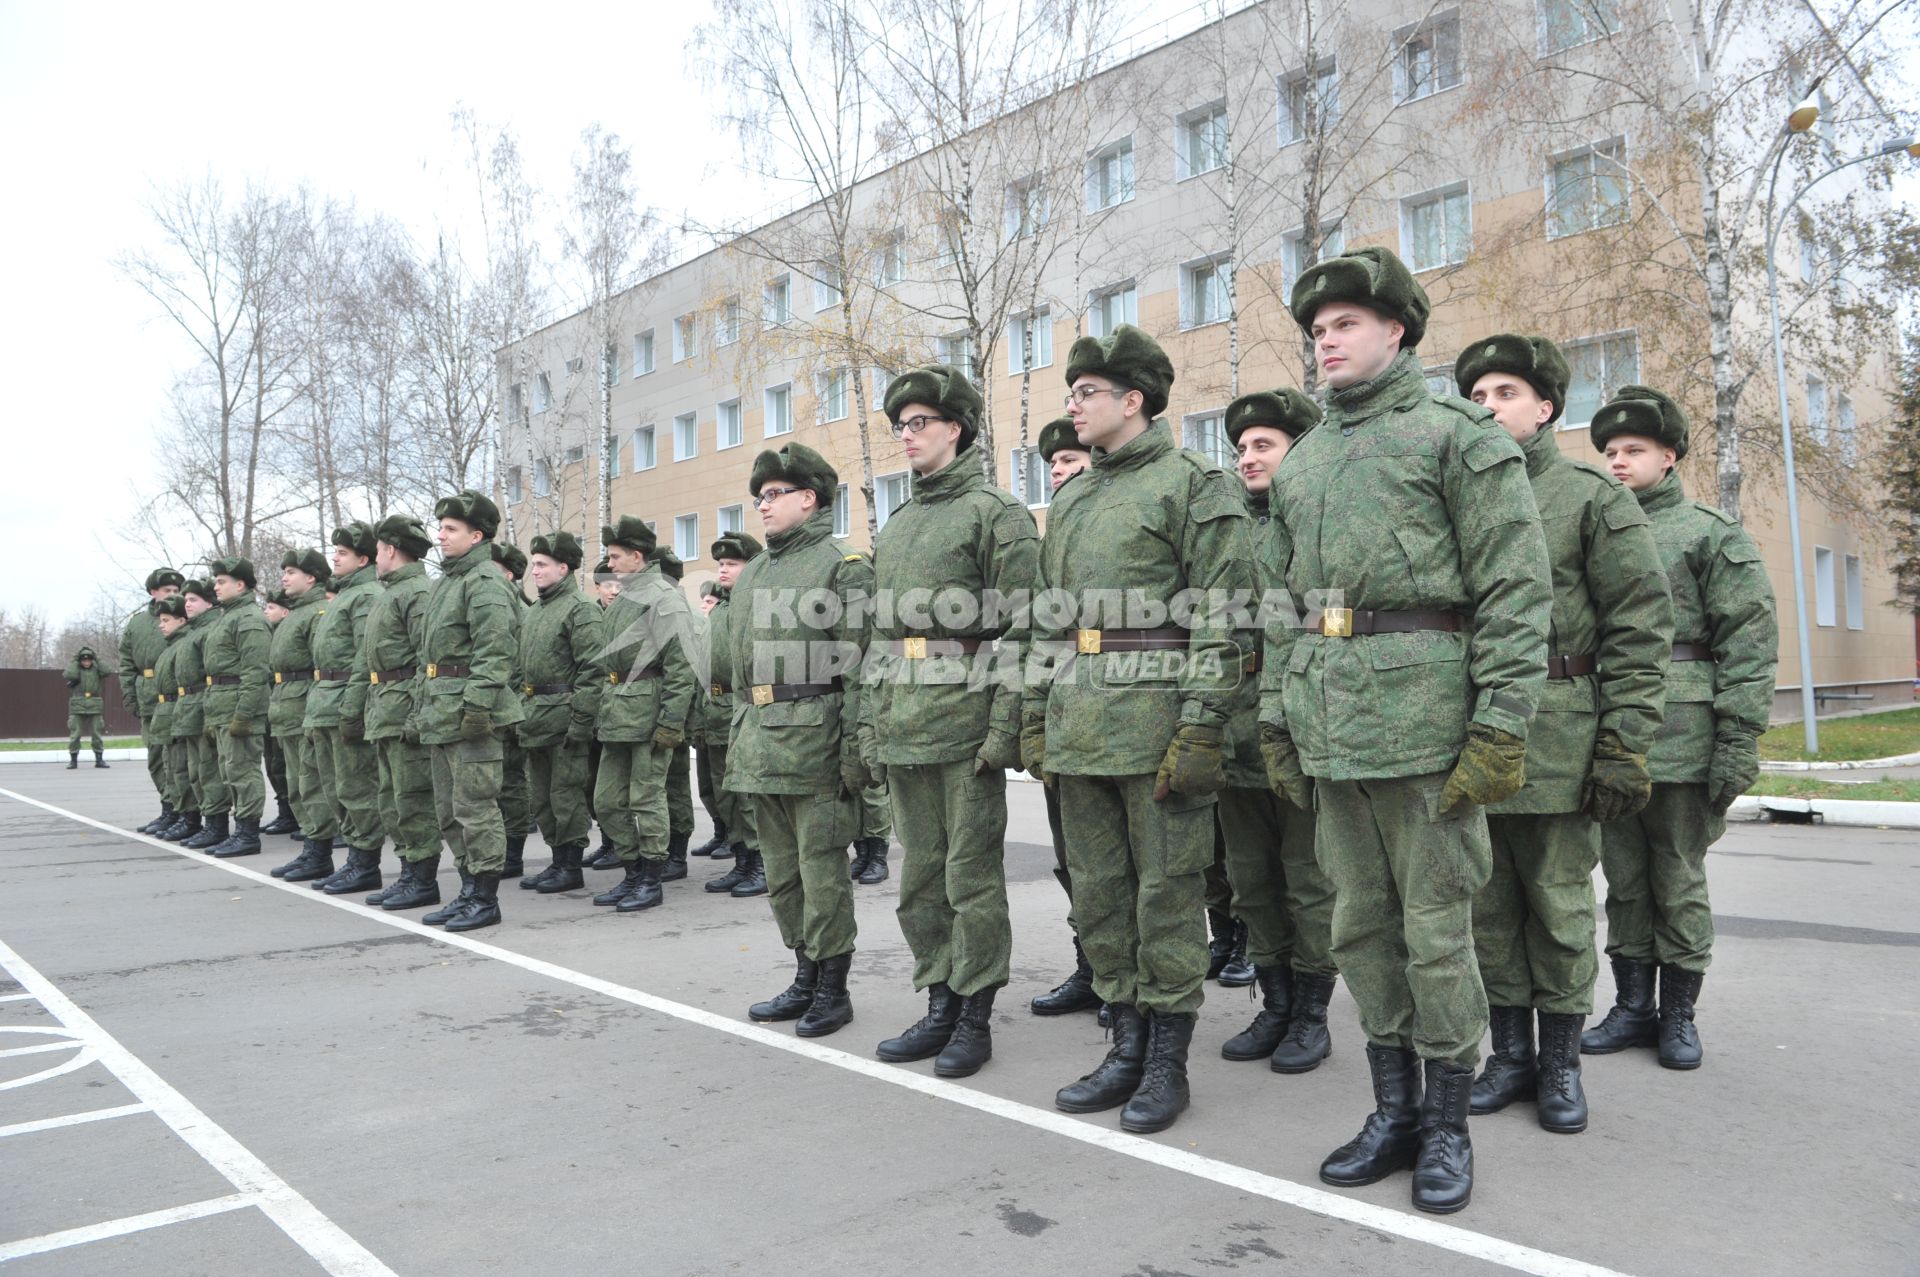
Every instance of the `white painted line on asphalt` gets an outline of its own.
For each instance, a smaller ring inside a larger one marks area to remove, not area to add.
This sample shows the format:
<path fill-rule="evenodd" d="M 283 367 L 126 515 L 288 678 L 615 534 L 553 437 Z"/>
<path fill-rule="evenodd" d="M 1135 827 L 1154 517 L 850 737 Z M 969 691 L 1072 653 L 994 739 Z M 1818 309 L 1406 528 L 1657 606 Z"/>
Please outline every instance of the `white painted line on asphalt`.
<path fill-rule="evenodd" d="M 22 993 L 0 996 L 0 1003 L 31 1000 L 31 995 Z"/>
<path fill-rule="evenodd" d="M 245 1204 L 256 1204 L 282 1231 L 330 1273 L 345 1277 L 395 1277 L 381 1262 L 119 1042 L 1 939 L 0 968 L 42 1003 L 67 1031 L 85 1038 L 91 1050 L 128 1090 L 167 1124 L 177 1136 L 241 1191 Z"/>
<path fill-rule="evenodd" d="M 137 1103 L 111 1108 L 98 1109 L 0 1127 L 0 1138 L 52 1130 L 87 1123 L 146 1113 L 151 1111 L 147 1104 Z"/>
<path fill-rule="evenodd" d="M 339 909 L 353 916 L 422 937 L 626 1003 L 953 1104 L 1320 1215 L 1540 1277 L 1626 1277 L 1619 1271 L 1407 1212 L 1389 1209 L 1011 1100 L 660 997 L 458 934 L 451 934 L 345 898 L 314 892 L 303 884 L 288 884 L 228 860 L 216 860 L 0 787 L 0 795 L 111 834 L 170 850 L 198 864 L 232 873 L 258 886 L 286 891 L 302 899 Z"/>
<path fill-rule="evenodd" d="M 0 1263 L 35 1255 L 245 1208 L 258 1204 L 255 1198 L 247 1193 L 227 1196 L 127 1217 L 13 1242 L 0 1243 Z"/>

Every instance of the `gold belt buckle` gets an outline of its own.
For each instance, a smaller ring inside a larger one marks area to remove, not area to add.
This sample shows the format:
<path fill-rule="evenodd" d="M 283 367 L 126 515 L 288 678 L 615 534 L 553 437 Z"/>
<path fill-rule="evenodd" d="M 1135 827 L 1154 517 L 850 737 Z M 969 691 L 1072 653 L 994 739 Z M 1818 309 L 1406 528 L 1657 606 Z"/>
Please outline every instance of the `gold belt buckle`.
<path fill-rule="evenodd" d="M 923 636 L 910 636 L 902 639 L 902 655 L 904 659 L 913 660 L 927 659 L 927 639 Z"/>
<path fill-rule="evenodd" d="M 429 663 L 426 667 L 427 677 L 430 679 L 437 677 L 437 663 Z"/>
<path fill-rule="evenodd" d="M 1326 637 L 1344 638 L 1353 637 L 1353 624 L 1354 610 L 1350 608 L 1329 608 L 1323 610 L 1320 629 L 1321 634 Z"/>
<path fill-rule="evenodd" d="M 774 703 L 774 685 L 754 685 L 751 690 L 751 703 L 757 707 L 763 707 Z"/>
<path fill-rule="evenodd" d="M 284 683 L 283 674 L 279 671 L 274 671 L 274 681 L 276 685 L 280 685 Z"/>
<path fill-rule="evenodd" d="M 213 675 L 204 675 L 205 682 L 205 686 L 210 687 L 213 685 Z"/>
<path fill-rule="evenodd" d="M 369 675 L 370 684 L 377 685 L 380 681 L 378 672 L 370 670 Z"/>
<path fill-rule="evenodd" d="M 723 697 L 726 693 L 724 688 L 719 683 L 714 683 L 709 685 L 710 695 L 715 698 Z"/>
<path fill-rule="evenodd" d="M 1076 650 L 1078 654 L 1092 655 L 1101 653 L 1102 647 L 1101 643 L 1102 631 L 1095 629 L 1081 629 L 1076 631 Z"/>
<path fill-rule="evenodd" d="M 155 670 L 151 668 L 145 668 L 142 672 L 142 676 L 148 678 L 153 678 L 155 675 Z"/>
<path fill-rule="evenodd" d="M 183 698 L 187 689 L 183 686 L 178 686 L 176 690 L 178 696 Z"/>
<path fill-rule="evenodd" d="M 618 685 L 622 679 L 617 671 L 609 671 L 608 675 L 609 681 L 611 685 Z"/>
<path fill-rule="evenodd" d="M 530 683 L 523 684 L 523 695 L 534 695 L 534 685 Z"/>

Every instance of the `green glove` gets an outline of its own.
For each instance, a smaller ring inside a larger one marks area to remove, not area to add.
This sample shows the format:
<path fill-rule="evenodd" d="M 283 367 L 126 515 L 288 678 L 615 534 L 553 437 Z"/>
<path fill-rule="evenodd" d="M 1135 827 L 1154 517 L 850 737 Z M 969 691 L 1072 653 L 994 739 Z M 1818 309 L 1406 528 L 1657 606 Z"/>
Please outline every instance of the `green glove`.
<path fill-rule="evenodd" d="M 1044 712 L 1029 712 L 1024 716 L 1019 739 L 1019 759 L 1021 767 L 1036 779 L 1047 785 L 1053 785 L 1055 778 L 1045 770 L 1046 756 L 1046 740 Z"/>
<path fill-rule="evenodd" d="M 839 756 L 839 769 L 843 789 L 850 795 L 856 796 L 875 783 L 876 779 L 863 758 L 857 746 L 850 742 L 843 747 Z"/>
<path fill-rule="evenodd" d="M 1155 800 L 1162 800 L 1171 793 L 1197 797 L 1215 793 L 1225 787 L 1222 729 L 1194 724 L 1182 724 L 1177 730 L 1168 746 L 1156 776 Z"/>
<path fill-rule="evenodd" d="M 482 743 L 494 740 L 495 736 L 491 714 L 485 710 L 469 709 L 463 713 L 461 724 L 461 740 L 471 743 Z"/>
<path fill-rule="evenodd" d="M 1288 730 L 1275 724 L 1261 723 L 1260 728 L 1260 748 L 1270 788 L 1281 795 L 1296 808 L 1305 811 L 1312 810 L 1311 784 L 1301 765 L 1297 749 Z"/>
<path fill-rule="evenodd" d="M 1462 814 L 1471 806 L 1483 807 L 1500 803 L 1518 793 L 1525 781 L 1525 741 L 1518 736 L 1481 724 L 1470 724 L 1467 740 L 1456 766 L 1444 784 L 1439 812 L 1440 818 L 1449 819 Z"/>
<path fill-rule="evenodd" d="M 571 718 L 569 723 L 564 742 L 569 746 L 577 747 L 590 745 L 594 732 L 594 724 L 592 719 Z"/>
<path fill-rule="evenodd" d="M 1629 752 L 1615 732 L 1605 729 L 1598 734 L 1593 752 L 1590 774 L 1583 788 L 1581 810 L 1596 822 L 1605 823 L 1627 817 L 1641 811 L 1650 800 L 1651 788 L 1646 757 Z"/>
<path fill-rule="evenodd" d="M 1724 815 L 1734 800 L 1751 788 L 1759 776 L 1760 764 L 1756 735 L 1735 727 L 1717 728 L 1715 745 L 1709 762 L 1708 786 L 1709 803 L 1717 815 Z"/>
<path fill-rule="evenodd" d="M 203 724 L 202 734 L 204 739 L 210 742 L 217 742 L 218 738 L 218 733 L 214 724 L 208 722 Z"/>
<path fill-rule="evenodd" d="M 364 720 L 357 718 L 342 718 L 337 726 L 342 740 L 351 743 L 359 743 L 365 740 L 364 729 Z"/>
<path fill-rule="evenodd" d="M 676 728 L 661 725 L 653 731 L 652 744 L 654 749 L 662 751 L 675 751 L 687 742 L 685 732 Z"/>
<path fill-rule="evenodd" d="M 404 743 L 416 746 L 422 744 L 420 728 L 417 720 L 410 718 L 403 725 L 401 736 Z"/>
<path fill-rule="evenodd" d="M 244 714 L 236 713 L 227 724 L 227 732 L 230 737 L 239 738 L 246 738 L 252 735 L 252 721 L 250 717 Z"/>
<path fill-rule="evenodd" d="M 1021 761 L 1020 742 L 1016 735 L 995 727 L 990 731 L 975 757 L 975 773 L 979 775 L 1018 767 Z"/>

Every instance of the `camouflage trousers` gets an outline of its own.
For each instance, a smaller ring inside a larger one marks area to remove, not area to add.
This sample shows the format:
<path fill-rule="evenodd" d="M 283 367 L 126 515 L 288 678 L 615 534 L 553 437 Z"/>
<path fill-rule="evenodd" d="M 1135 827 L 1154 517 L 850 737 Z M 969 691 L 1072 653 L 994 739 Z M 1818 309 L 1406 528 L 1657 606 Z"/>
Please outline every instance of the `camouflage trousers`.
<path fill-rule="evenodd" d="M 309 741 L 315 743 L 313 756 L 322 792 L 332 809 L 336 826 L 336 841 L 352 849 L 378 852 L 385 841 L 385 827 L 380 814 L 378 768 L 375 747 L 369 741 L 345 741 L 336 725 L 309 730 Z"/>
<path fill-rule="evenodd" d="M 289 799 L 302 831 L 309 838 L 330 842 L 338 833 L 338 822 L 334 805 L 327 793 L 318 759 L 319 751 L 328 747 L 323 728 L 280 737 L 286 756 Z"/>
<path fill-rule="evenodd" d="M 1268 789 L 1229 788 L 1219 795 L 1218 820 L 1225 836 L 1232 889 L 1232 915 L 1248 926 L 1248 957 L 1257 967 L 1295 970 L 1306 974 L 1331 975 L 1337 973 L 1332 954 L 1333 885 L 1317 862 L 1314 844 L 1315 818 Z"/>
<path fill-rule="evenodd" d="M 95 754 L 104 750 L 104 740 L 101 732 L 102 714 L 70 714 L 68 718 L 69 739 L 68 749 L 71 754 L 80 750 L 83 737 L 90 735 L 90 747 Z"/>
<path fill-rule="evenodd" d="M 1076 925 L 1101 1001 L 1135 1006 L 1144 1012 L 1187 1014 L 1199 1011 L 1208 964 L 1204 909 L 1204 873 L 1213 860 L 1215 800 L 1177 795 L 1154 801 L 1155 777 L 1151 773 L 1131 776 L 1060 776 L 1058 781 Z"/>
<path fill-rule="evenodd" d="M 426 747 L 429 753 L 434 801 L 440 836 L 451 852 L 456 864 L 471 874 L 499 873 L 505 866 L 505 831 L 499 801 L 503 770 L 503 742 L 497 739 L 473 742 L 465 741 Z"/>
<path fill-rule="evenodd" d="M 590 818 L 588 807 L 590 760 L 587 743 L 570 744 L 563 740 L 550 744 L 525 749 L 527 779 L 538 829 L 550 848 L 586 843 L 589 834 Z"/>
<path fill-rule="evenodd" d="M 846 852 L 857 825 L 858 801 L 837 791 L 829 794 L 752 794 L 755 824 L 764 861 L 769 901 L 784 945 L 820 961 L 853 951 L 857 932 Z"/>
<path fill-rule="evenodd" d="M 1711 810 L 1704 783 L 1655 783 L 1649 805 L 1636 815 L 1602 826 L 1601 863 L 1606 880 L 1607 953 L 1645 963 L 1655 963 L 1703 974 L 1710 964 L 1714 932 L 1705 864 L 1708 849 L 1725 831 L 1725 819 Z"/>
<path fill-rule="evenodd" d="M 224 725 L 217 730 L 217 745 L 219 768 L 231 795 L 231 809 L 236 819 L 253 820 L 260 818 L 264 808 L 266 789 L 263 766 L 264 733 L 259 729 L 242 736 L 235 736 Z"/>
<path fill-rule="evenodd" d="M 674 751 L 655 749 L 650 742 L 602 742 L 599 767 L 594 790 L 594 810 L 601 826 L 623 863 L 640 859 L 660 861 L 666 860 L 669 824 L 666 782 Z"/>
<path fill-rule="evenodd" d="M 1473 898 L 1489 877 L 1491 856 L 1485 815 L 1479 808 L 1447 820 L 1437 816 L 1445 772 L 1420 776 L 1350 781 L 1316 780 L 1316 855 L 1336 890 L 1332 930 L 1334 959 L 1358 1007 L 1364 1032 L 1373 1044 L 1415 1050 L 1420 1057 L 1475 1066 L 1487 1024 L 1487 1003 L 1473 949 Z"/>
<path fill-rule="evenodd" d="M 712 751 L 714 747 L 700 741 L 695 747 L 693 762 L 694 785 L 702 806 L 707 813 L 710 823 L 717 825 L 725 823 L 720 807 L 720 798 L 716 778 L 724 776 L 724 766 L 716 773 L 712 768 Z M 719 748 L 723 756 L 726 748 L 723 743 Z"/>
<path fill-rule="evenodd" d="M 142 742 L 147 752 L 146 763 L 151 783 L 164 800 L 172 801 L 175 796 L 169 794 L 168 787 L 171 783 L 167 750 L 170 742 L 168 728 L 155 725 L 155 715 L 140 719 Z"/>
<path fill-rule="evenodd" d="M 164 741 L 159 756 L 162 766 L 156 783 L 163 802 L 172 805 L 177 812 L 184 812 L 193 808 L 191 791 L 187 783 L 185 764 L 186 748 L 169 736 Z M 154 751 L 149 750 L 149 762 L 154 761 Z"/>
<path fill-rule="evenodd" d="M 282 738 L 269 732 L 262 739 L 264 764 L 268 789 L 279 803 L 288 803 L 290 798 L 289 789 L 289 762 Z"/>
<path fill-rule="evenodd" d="M 701 780 L 701 792 L 707 799 L 708 809 L 716 821 L 726 826 L 730 846 L 758 849 L 754 811 L 750 798 L 725 788 L 724 781 L 728 745 L 722 744 L 708 744 L 700 746 L 697 756 L 697 767 Z"/>
<path fill-rule="evenodd" d="M 227 814 L 232 808 L 232 794 L 221 767 L 216 740 L 203 730 L 192 737 L 191 775 L 194 788 L 199 797 L 199 810 L 203 816 Z"/>
<path fill-rule="evenodd" d="M 893 832 L 893 813 L 887 780 L 883 780 L 878 784 L 863 789 L 859 796 L 859 837 L 889 840 Z"/>
<path fill-rule="evenodd" d="M 1077 931 L 1072 909 L 1073 889 L 1071 874 L 1067 864 L 1065 835 L 1062 826 L 1060 797 L 1058 785 L 1042 785 L 1050 834 L 1056 862 L 1054 875 L 1068 897 L 1069 904 L 1068 919 L 1069 925 Z"/>
<path fill-rule="evenodd" d="M 398 858 L 403 862 L 422 860 L 437 855 L 441 847 L 441 835 L 435 797 L 432 764 L 428 747 L 392 735 L 373 742 L 378 774 L 378 808 L 383 829 L 392 837 Z"/>
<path fill-rule="evenodd" d="M 921 765 L 889 765 L 887 776 L 895 825 L 903 848 L 896 915 L 914 958 L 913 984 L 917 991 L 939 983 L 964 996 L 1004 986 L 1010 977 L 1011 935 L 1005 879 L 1006 775 L 1000 768 L 976 776 L 971 756 L 958 761 Z"/>
<path fill-rule="evenodd" d="M 1589 1014 L 1598 965 L 1595 944 L 1595 905 L 1592 874 L 1600 855 L 1600 828 L 1582 812 L 1546 814 L 1501 814 L 1487 816 L 1492 857 L 1489 881 L 1474 897 L 1472 921 L 1477 962 L 1489 1005 L 1501 1007 L 1528 1007 L 1555 1014 Z"/>
<path fill-rule="evenodd" d="M 513 740 L 510 729 L 503 743 L 502 779 L 499 803 L 505 835 L 525 835 L 535 827 L 534 802 L 530 794 L 527 751 Z"/>
<path fill-rule="evenodd" d="M 1214 837 L 1214 855 L 1204 874 L 1204 895 L 1205 907 L 1210 914 L 1233 916 L 1233 889 L 1229 872 L 1226 841 L 1216 810 Z"/>
<path fill-rule="evenodd" d="M 666 797 L 669 833 L 675 837 L 686 836 L 690 838 L 694 830 L 691 747 L 683 745 L 672 751 L 666 779 Z"/>

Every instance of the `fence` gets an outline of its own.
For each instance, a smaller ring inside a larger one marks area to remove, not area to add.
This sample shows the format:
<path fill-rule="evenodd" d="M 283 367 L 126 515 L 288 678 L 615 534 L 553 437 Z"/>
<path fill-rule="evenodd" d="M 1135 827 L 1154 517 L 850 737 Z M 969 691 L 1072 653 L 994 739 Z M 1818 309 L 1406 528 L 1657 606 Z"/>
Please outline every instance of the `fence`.
<path fill-rule="evenodd" d="M 69 692 L 60 669 L 0 669 L 0 739 L 41 738 L 66 739 Z M 117 679 L 109 679 L 102 695 L 107 710 L 102 730 L 105 735 L 139 735 L 139 719 L 122 705 Z"/>

